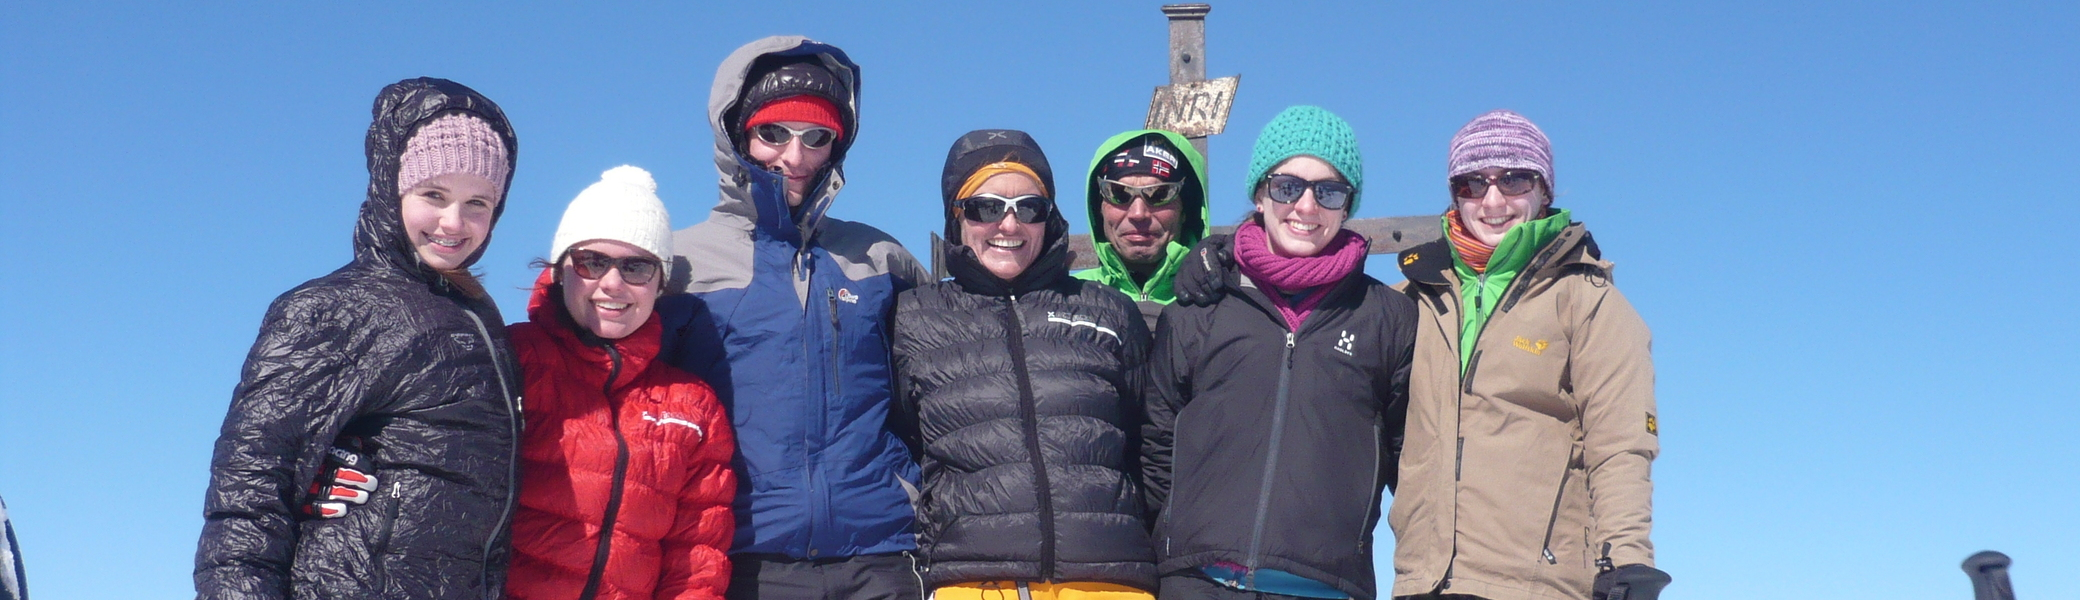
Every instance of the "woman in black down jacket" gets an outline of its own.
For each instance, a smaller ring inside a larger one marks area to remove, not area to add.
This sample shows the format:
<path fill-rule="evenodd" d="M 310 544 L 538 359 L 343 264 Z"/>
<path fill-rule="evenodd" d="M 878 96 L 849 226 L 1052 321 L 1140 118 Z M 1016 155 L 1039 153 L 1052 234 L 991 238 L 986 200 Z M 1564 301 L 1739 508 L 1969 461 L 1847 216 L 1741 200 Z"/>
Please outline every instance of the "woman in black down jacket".
<path fill-rule="evenodd" d="M 353 262 L 275 299 L 246 362 L 215 448 L 194 577 L 200 598 L 496 598 L 502 592 L 508 551 L 507 530 L 515 496 L 514 456 L 518 431 L 520 382 L 498 311 L 467 268 L 480 257 L 503 205 L 518 145 L 500 108 L 475 91 L 454 82 L 423 77 L 389 85 L 377 97 L 366 142 L 370 181 L 353 236 Z M 312 486 L 314 480 L 333 481 L 344 462 L 352 473 L 372 475 L 374 494 Z M 345 511 L 333 499 L 367 503 Z"/>
<path fill-rule="evenodd" d="M 996 594 L 1051 598 L 1063 592 L 1122 598 L 1149 598 L 1157 579 L 1144 508 L 1136 478 L 1139 423 L 1144 412 L 1139 392 L 1148 333 L 1136 307 L 1126 296 L 1104 286 L 1067 276 L 1066 221 L 1055 211 L 1052 173 L 1038 146 L 1023 131 L 981 130 L 960 137 L 949 152 L 942 178 L 947 220 L 949 280 L 917 288 L 899 296 L 894 318 L 893 357 L 899 403 L 917 430 L 924 484 L 919 513 L 921 549 L 928 564 L 923 577 L 941 600 L 958 600 Z"/>

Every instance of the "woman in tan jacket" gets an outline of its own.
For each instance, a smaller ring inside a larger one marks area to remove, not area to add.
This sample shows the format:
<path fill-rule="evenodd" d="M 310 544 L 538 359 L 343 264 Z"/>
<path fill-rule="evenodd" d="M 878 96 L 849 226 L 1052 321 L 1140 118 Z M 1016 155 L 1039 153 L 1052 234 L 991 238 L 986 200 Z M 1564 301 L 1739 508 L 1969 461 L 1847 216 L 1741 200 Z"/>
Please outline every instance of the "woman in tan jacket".
<path fill-rule="evenodd" d="M 1446 238 L 1407 250 L 1398 259 L 1408 281 L 1398 287 L 1420 307 L 1400 479 L 1388 519 L 1396 535 L 1394 596 L 1417 598 L 1481 598 L 1490 600 L 1655 598 L 1670 578 L 1652 565 L 1650 465 L 1658 450 L 1649 330 L 1612 281 L 1612 269 L 1583 225 L 1552 205 L 1552 155 L 1548 140 L 1533 123 L 1512 111 L 1494 111 L 1473 119 L 1452 140 L 1448 164 L 1452 206 L 1442 217 Z"/>

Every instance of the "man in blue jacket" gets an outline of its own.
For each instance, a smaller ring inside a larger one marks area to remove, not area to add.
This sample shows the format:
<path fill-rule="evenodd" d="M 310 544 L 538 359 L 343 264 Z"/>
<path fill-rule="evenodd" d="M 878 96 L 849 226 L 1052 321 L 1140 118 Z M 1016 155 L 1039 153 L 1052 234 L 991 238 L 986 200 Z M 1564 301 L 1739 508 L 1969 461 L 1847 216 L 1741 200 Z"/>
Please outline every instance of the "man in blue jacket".
<path fill-rule="evenodd" d="M 888 323 L 895 295 L 929 279 L 916 260 L 889 235 L 871 227 L 825 216 L 844 181 L 841 165 L 857 131 L 859 69 L 840 49 L 798 36 L 763 38 L 739 48 L 719 67 L 708 106 L 722 195 L 707 221 L 674 233 L 673 295 L 658 303 L 667 328 L 667 360 L 709 380 L 730 412 L 739 445 L 740 486 L 734 507 L 737 524 L 729 598 L 766 599 L 882 598 L 920 600 L 924 594 L 912 558 L 916 468 L 910 450 L 889 427 Z"/>

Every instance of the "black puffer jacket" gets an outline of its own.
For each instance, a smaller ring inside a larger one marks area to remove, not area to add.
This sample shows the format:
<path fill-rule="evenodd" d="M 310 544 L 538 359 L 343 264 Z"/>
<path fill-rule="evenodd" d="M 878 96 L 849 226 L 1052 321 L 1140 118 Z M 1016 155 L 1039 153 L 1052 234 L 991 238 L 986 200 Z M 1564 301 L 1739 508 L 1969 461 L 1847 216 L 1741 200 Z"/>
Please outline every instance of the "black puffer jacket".
<path fill-rule="evenodd" d="M 366 142 L 370 182 L 354 235 L 354 261 L 332 273 L 299 286 L 273 301 L 247 360 L 215 448 L 194 577 L 199 598 L 497 598 L 502 591 L 508 552 L 507 531 L 516 491 L 515 460 L 521 383 L 497 309 L 488 298 L 469 298 L 419 262 L 403 226 L 397 180 L 400 151 L 418 126 L 438 115 L 459 110 L 483 119 L 504 137 L 509 157 L 517 155 L 516 141 L 500 108 L 471 89 L 445 80 L 420 78 L 392 84 L 378 96 Z M 305 519 L 297 509 L 335 438 L 346 433 L 369 439 L 380 486 L 369 503 L 336 520 Z"/>
<path fill-rule="evenodd" d="M 1383 489 L 1393 484 L 1406 411 L 1416 312 L 1414 302 L 1363 273 L 1363 264 L 1330 288 L 1297 332 L 1292 332 L 1264 292 L 1243 278 L 1233 262 L 1216 251 L 1228 238 L 1219 235 L 1201 242 L 1187 257 L 1178 277 L 1180 285 L 1211 273 L 1220 289 L 1206 298 L 1184 292 L 1161 316 L 1149 362 L 1149 422 L 1144 431 L 1149 504 L 1160 512 L 1157 543 L 1164 573 L 1224 562 L 1280 570 L 1328 584 L 1360 600 L 1376 597 L 1371 540 Z"/>
<path fill-rule="evenodd" d="M 1097 283 L 1067 276 L 1066 223 L 1057 213 L 1048 225 L 1044 251 L 1017 279 L 1007 282 L 986 271 L 969 248 L 952 246 L 947 253 L 952 280 L 909 290 L 897 298 L 892 357 L 900 406 L 919 434 L 923 483 L 919 520 L 928 585 L 990 580 L 1101 581 L 1154 590 L 1157 577 L 1137 475 L 1142 373 L 1149 335 L 1135 305 L 1124 294 Z M 1045 160 L 1023 133 L 998 130 L 970 133 L 949 158 L 947 168 L 962 175 L 1010 150 L 1046 177 Z M 987 154 L 985 161 L 961 160 Z"/>

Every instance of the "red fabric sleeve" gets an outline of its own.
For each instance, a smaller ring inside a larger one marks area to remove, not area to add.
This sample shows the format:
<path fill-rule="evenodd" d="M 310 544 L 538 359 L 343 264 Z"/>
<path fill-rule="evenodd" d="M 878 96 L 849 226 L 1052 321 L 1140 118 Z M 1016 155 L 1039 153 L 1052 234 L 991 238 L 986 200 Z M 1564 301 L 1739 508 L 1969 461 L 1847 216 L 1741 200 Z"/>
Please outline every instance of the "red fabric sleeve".
<path fill-rule="evenodd" d="M 677 516 L 671 531 L 662 541 L 662 564 L 655 598 L 681 600 L 721 600 L 730 580 L 731 568 L 727 553 L 734 537 L 735 523 L 731 508 L 737 488 L 736 475 L 731 465 L 736 447 L 730 423 L 711 389 L 703 383 L 674 385 L 673 396 L 689 400 L 683 404 L 698 414 L 704 437 L 695 453 L 695 458 L 679 491 Z"/>

